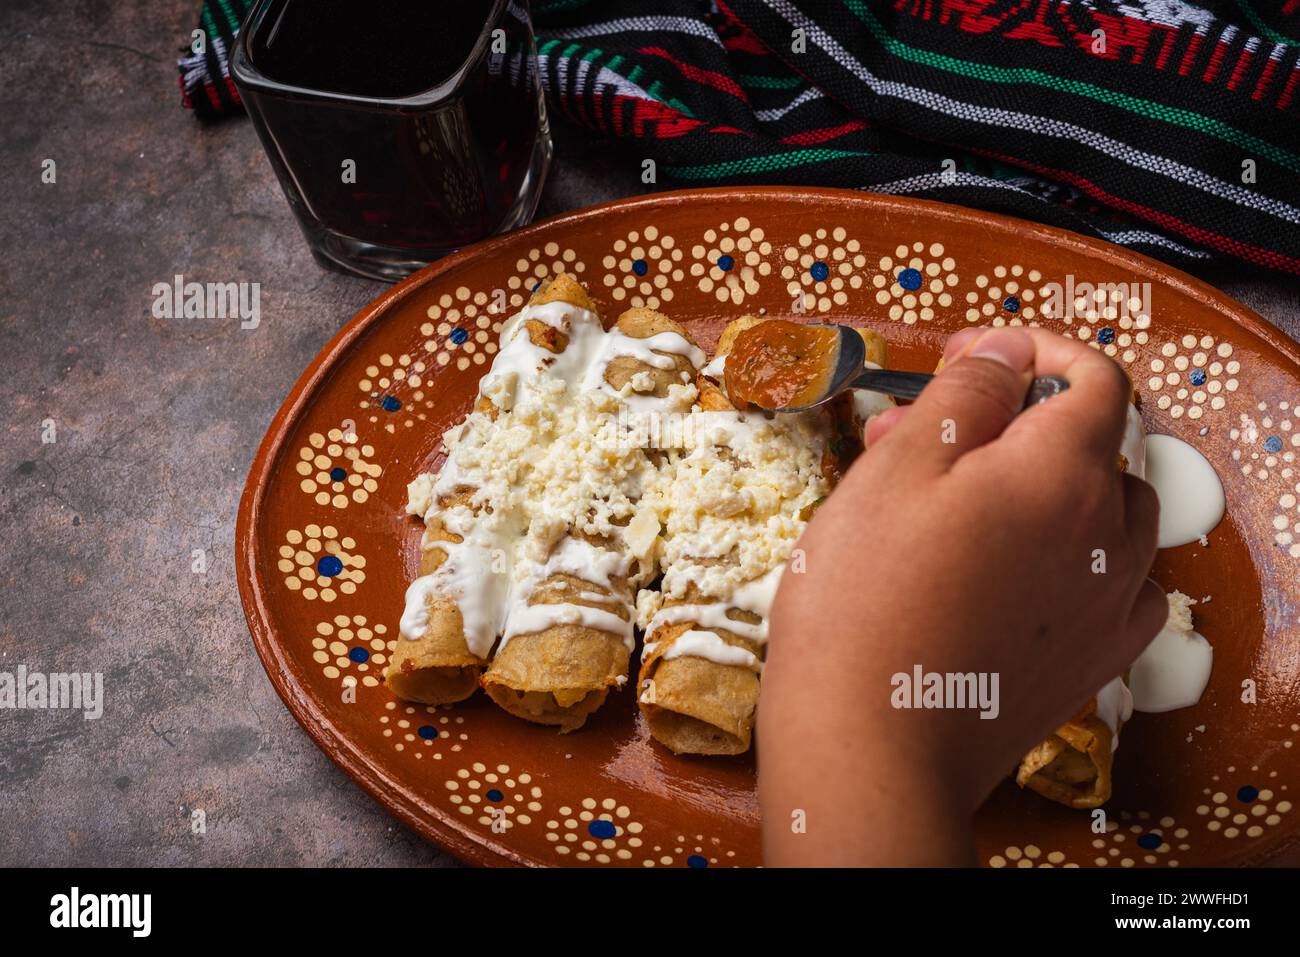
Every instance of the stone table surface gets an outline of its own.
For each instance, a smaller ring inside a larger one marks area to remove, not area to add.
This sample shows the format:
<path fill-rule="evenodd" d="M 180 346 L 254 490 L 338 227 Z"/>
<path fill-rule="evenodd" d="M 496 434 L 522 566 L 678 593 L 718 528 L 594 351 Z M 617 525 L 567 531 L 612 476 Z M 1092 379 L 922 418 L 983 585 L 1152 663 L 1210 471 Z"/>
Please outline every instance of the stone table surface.
<path fill-rule="evenodd" d="M 7 0 L 0 6 L 0 166 L 6 173 L 0 273 L 0 470 L 0 670 L 103 672 L 106 704 L 102 719 L 87 721 L 77 712 L 0 710 L 0 865 L 453 865 L 454 861 L 398 824 L 320 752 L 279 701 L 253 650 L 233 580 L 235 510 L 254 450 L 290 385 L 338 326 L 385 288 L 379 283 L 322 271 L 308 253 L 249 122 L 241 118 L 205 127 L 179 107 L 174 54 L 195 23 L 198 0 L 124 2 Z M 634 161 L 561 126 L 540 216 L 642 191 Z M 152 286 L 179 273 L 198 281 L 260 282 L 262 324 L 250 331 L 229 320 L 160 320 L 151 316 Z M 1300 333 L 1300 289 L 1291 281 L 1221 268 L 1205 277 L 1294 336 Z M 206 834 L 191 833 L 191 809 L 205 812 Z M 40 182 L 45 159 L 55 160 L 56 183 Z M 191 571 L 196 548 L 206 555 L 207 573 Z"/>

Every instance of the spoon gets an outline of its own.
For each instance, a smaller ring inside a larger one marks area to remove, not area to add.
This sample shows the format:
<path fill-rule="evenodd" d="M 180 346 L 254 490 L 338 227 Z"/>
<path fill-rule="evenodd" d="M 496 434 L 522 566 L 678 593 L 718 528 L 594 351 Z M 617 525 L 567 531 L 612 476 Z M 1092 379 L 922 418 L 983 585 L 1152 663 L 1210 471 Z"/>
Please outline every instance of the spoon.
<path fill-rule="evenodd" d="M 908 400 L 916 399 L 927 384 L 935 378 L 933 374 L 910 372 L 896 370 L 864 368 L 865 346 L 861 337 L 853 327 L 828 323 L 814 325 L 837 330 L 838 337 L 835 353 L 837 361 L 823 393 L 812 402 L 797 406 L 785 406 L 767 410 L 772 412 L 793 413 L 803 412 L 824 404 L 847 389 L 865 389 Z M 1059 375 L 1033 378 L 1024 405 L 1026 409 L 1058 394 L 1069 387 L 1068 381 Z"/>

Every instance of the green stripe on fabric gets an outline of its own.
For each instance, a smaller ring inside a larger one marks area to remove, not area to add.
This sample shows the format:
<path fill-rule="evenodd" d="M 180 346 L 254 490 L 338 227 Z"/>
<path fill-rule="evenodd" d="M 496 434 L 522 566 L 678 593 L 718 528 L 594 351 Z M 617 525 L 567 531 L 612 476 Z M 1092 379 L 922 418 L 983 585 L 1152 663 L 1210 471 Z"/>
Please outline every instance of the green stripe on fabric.
<path fill-rule="evenodd" d="M 975 63 L 911 47 L 890 35 L 862 0 L 843 0 L 846 7 L 864 23 L 877 41 L 891 54 L 907 61 L 993 83 L 1028 83 L 1085 97 L 1126 109 L 1141 116 L 1190 128 L 1269 158 L 1293 171 L 1300 172 L 1300 158 L 1268 142 L 1209 117 L 1185 110 L 1030 68 L 1007 68 Z"/>
<path fill-rule="evenodd" d="M 593 62 L 603 55 L 603 51 L 598 48 L 592 48 L 590 51 L 578 59 L 588 62 Z"/>
<path fill-rule="evenodd" d="M 667 166 L 667 172 L 680 179 L 714 179 L 737 175 L 768 172 L 844 158 L 859 158 L 872 155 L 864 151 L 850 151 L 819 149 L 813 149 L 746 158 L 718 163 L 689 166 Z"/>
<path fill-rule="evenodd" d="M 741 86 L 760 89 L 789 89 L 797 87 L 805 81 L 800 77 L 780 77 L 738 74 L 736 78 Z"/>
<path fill-rule="evenodd" d="M 689 118 L 696 119 L 695 115 L 685 103 L 674 97 L 668 97 L 665 101 L 667 104 Z"/>
<path fill-rule="evenodd" d="M 538 53 L 543 55 L 548 54 L 552 50 L 559 45 L 560 41 L 556 39 L 550 39 L 542 42 L 538 47 Z"/>
<path fill-rule="evenodd" d="M 1299 43 L 1300 40 L 1285 35 L 1270 27 L 1253 8 L 1249 0 L 1236 0 L 1236 4 L 1242 11 L 1254 27 L 1261 35 L 1275 43 L 1280 43 L 1293 45 Z"/>
<path fill-rule="evenodd" d="M 237 33 L 241 26 L 241 15 L 232 9 L 229 3 L 224 0 L 216 0 L 217 4 L 221 9 L 231 33 Z"/>

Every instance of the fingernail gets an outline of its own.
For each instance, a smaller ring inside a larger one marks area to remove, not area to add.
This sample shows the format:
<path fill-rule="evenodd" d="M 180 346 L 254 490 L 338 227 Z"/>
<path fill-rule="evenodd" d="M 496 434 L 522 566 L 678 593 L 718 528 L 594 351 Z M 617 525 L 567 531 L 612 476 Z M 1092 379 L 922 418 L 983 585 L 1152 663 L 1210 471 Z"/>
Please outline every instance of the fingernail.
<path fill-rule="evenodd" d="M 1033 362 L 1035 350 L 1033 340 L 1022 332 L 1011 329 L 998 329 L 990 331 L 978 339 L 967 355 L 974 357 L 989 359 L 1003 364 L 1017 372 L 1027 371 Z"/>
<path fill-rule="evenodd" d="M 962 329 L 948 338 L 944 350 L 944 361 L 954 361 L 961 353 L 964 347 L 984 333 L 977 329 Z"/>

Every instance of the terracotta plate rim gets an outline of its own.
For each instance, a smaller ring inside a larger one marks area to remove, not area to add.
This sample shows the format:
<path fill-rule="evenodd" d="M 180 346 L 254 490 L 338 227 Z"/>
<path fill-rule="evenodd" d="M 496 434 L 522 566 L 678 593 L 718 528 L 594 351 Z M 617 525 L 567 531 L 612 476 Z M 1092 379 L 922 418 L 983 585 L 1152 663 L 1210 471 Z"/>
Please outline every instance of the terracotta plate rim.
<path fill-rule="evenodd" d="M 431 282 L 473 260 L 494 255 L 506 247 L 528 242 L 555 228 L 604 218 L 609 213 L 697 204 L 752 202 L 757 206 L 778 203 L 829 202 L 916 217 L 940 224 L 948 222 L 981 226 L 1005 239 L 1027 238 L 1126 269 L 1180 291 L 1221 312 L 1233 324 L 1281 353 L 1300 373 L 1300 346 L 1257 314 L 1205 282 L 1142 254 L 1054 227 L 937 202 L 854 190 L 777 186 L 677 190 L 627 198 L 565 213 L 468 247 L 427 266 L 387 290 L 349 319 L 316 355 L 296 381 L 272 419 L 252 461 L 238 509 L 236 529 L 236 575 L 241 601 L 256 651 L 276 691 L 288 710 L 324 753 L 368 793 L 415 832 L 462 861 L 483 866 L 542 866 L 504 846 L 490 844 L 384 771 L 318 708 L 313 698 L 291 674 L 283 648 L 270 628 L 264 584 L 259 569 L 262 557 L 256 530 L 272 475 L 290 431 L 340 357 L 396 306 Z M 1300 842 L 1300 828 L 1260 857 L 1244 862 L 1244 866 L 1269 860 Z"/>

